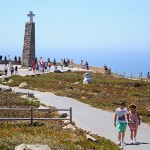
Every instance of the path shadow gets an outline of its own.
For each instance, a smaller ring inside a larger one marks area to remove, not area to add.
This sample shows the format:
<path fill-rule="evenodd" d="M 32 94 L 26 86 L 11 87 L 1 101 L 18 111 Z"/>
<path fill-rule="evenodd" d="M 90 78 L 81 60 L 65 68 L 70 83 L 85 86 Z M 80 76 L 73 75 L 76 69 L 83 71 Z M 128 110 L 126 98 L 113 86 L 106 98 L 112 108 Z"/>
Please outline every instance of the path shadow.
<path fill-rule="evenodd" d="M 128 143 L 125 144 L 127 145 L 137 145 L 146 144 L 150 144 L 150 143 L 146 142 L 138 142 L 136 143 L 132 143 L 134 144 Z"/>

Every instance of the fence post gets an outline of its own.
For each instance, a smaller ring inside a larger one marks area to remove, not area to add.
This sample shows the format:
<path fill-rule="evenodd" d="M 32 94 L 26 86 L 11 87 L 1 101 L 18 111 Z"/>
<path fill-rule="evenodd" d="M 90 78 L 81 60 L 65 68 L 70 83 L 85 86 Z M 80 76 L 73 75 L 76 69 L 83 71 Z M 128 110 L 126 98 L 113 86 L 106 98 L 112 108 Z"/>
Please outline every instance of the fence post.
<path fill-rule="evenodd" d="M 31 107 L 31 125 L 33 125 L 33 107 Z"/>
<path fill-rule="evenodd" d="M 131 74 L 131 80 L 132 78 L 132 72 Z"/>
<path fill-rule="evenodd" d="M 70 124 L 72 124 L 72 107 L 70 107 Z"/>

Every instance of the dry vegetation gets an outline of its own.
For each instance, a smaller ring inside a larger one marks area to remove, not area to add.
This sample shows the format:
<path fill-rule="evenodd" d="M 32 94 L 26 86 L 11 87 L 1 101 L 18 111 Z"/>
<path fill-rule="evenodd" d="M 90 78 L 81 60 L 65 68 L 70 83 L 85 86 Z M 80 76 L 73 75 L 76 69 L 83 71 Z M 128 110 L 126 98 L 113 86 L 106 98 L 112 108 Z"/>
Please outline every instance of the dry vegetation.
<path fill-rule="evenodd" d="M 92 135 L 94 138 L 98 140 L 98 142 L 92 142 L 87 140 L 86 137 L 87 131 L 84 131 L 80 129 L 76 128 L 76 130 L 74 131 L 70 129 L 64 129 L 62 128 L 66 125 L 64 122 L 60 121 L 42 121 L 34 122 L 33 126 L 31 126 L 29 121 L 1 121 L 0 124 L 0 150 L 14 150 L 16 146 L 23 143 L 30 144 L 44 144 L 49 145 L 50 148 L 56 150 L 61 150 L 59 149 L 68 150 L 83 150 L 87 149 L 92 150 L 96 149 L 105 150 L 105 149 L 110 150 L 110 149 L 119 150 L 119 147 L 115 144 L 109 140 L 105 139 L 105 138 L 94 135 Z M 16 108 L 29 108 L 32 106 L 37 107 L 41 104 L 37 103 L 31 102 L 25 99 L 22 99 L 20 95 L 17 95 L 11 92 L 7 92 L 0 91 L 0 107 L 5 108 L 3 107 Z M 6 117 L 6 118 L 10 117 L 14 117 L 16 118 L 21 117 L 25 118 L 30 116 L 29 112 L 25 111 L 20 111 L 16 112 L 8 111 L 4 110 L 6 111 L 1 111 L 0 116 L 1 118 Z M 43 112 L 39 111 L 41 112 L 36 114 L 36 117 L 51 117 L 58 116 L 58 114 L 56 113 Z"/>

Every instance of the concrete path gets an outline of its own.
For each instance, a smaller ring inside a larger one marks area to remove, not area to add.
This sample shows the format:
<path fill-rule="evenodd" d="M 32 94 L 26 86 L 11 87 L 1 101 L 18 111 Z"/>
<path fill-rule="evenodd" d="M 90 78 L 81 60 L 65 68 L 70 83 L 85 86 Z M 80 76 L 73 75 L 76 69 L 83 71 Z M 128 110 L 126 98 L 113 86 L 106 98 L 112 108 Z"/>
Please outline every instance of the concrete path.
<path fill-rule="evenodd" d="M 25 92 L 26 93 L 31 92 L 29 93 L 34 93 L 35 97 L 37 97 L 40 101 L 42 103 L 48 106 L 54 106 L 57 108 L 64 108 L 68 109 L 68 108 L 72 107 L 73 113 L 73 120 L 78 127 L 85 130 L 90 131 L 91 131 L 91 133 L 97 134 L 113 141 L 117 143 L 118 142 L 117 137 L 117 130 L 114 126 L 113 123 L 113 119 L 114 115 L 113 113 L 94 108 L 88 105 L 82 103 L 74 99 L 66 97 L 60 97 L 48 92 L 44 92 L 34 91 L 26 89 L 20 89 L 17 87 L 12 87 L 12 90 L 16 92 L 17 91 Z M 139 145 L 130 145 L 129 131 L 129 127 L 127 130 L 126 134 L 125 141 L 128 145 L 124 146 L 124 150 L 150 150 L 150 126 L 147 125 L 143 123 L 139 127 L 137 139 L 139 143 L 137 144 Z M 2 85 L 0 85 L 0 87 L 5 87 Z"/>

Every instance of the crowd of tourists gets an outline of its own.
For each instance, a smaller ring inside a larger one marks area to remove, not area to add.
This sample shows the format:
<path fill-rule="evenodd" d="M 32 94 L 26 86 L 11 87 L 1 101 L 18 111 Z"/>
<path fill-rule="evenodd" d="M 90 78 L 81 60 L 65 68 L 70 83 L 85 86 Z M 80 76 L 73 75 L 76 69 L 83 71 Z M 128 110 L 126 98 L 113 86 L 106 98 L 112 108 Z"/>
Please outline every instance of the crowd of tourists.
<path fill-rule="evenodd" d="M 49 57 L 47 60 L 48 61 L 44 61 L 42 57 L 37 58 L 36 56 L 35 58 L 29 66 L 30 66 L 34 73 L 38 73 L 42 72 L 42 73 L 46 72 L 50 72 L 51 68 L 51 66 L 54 66 L 54 70 L 55 72 L 58 68 L 58 64 L 63 70 L 64 67 L 68 67 L 72 68 L 73 66 L 73 59 L 71 59 L 65 58 L 61 59 L 58 63 L 54 57 L 53 61 L 51 61 Z M 4 56 L 0 55 L 0 64 L 5 64 L 4 69 L 4 71 L 6 75 L 8 74 L 8 70 L 9 70 L 11 75 L 16 74 L 18 74 L 18 67 L 13 65 L 21 65 L 21 57 L 14 56 L 14 59 L 12 59 L 11 60 L 10 55 L 2 57 Z M 85 61 L 81 60 L 80 68 L 81 67 L 83 69 L 89 70 L 89 65 L 87 61 Z"/>
<path fill-rule="evenodd" d="M 0 55 L 0 64 L 5 64 L 4 67 L 4 72 L 6 76 L 8 75 L 8 71 L 10 71 L 10 74 L 13 75 L 13 74 L 18 75 L 18 69 L 17 65 L 21 65 L 21 59 L 20 55 L 17 59 L 17 56 L 14 57 L 14 61 L 13 59 L 12 61 L 9 55 L 8 56 L 4 56 L 4 59 L 2 55 Z M 16 66 L 14 66 L 15 63 Z"/>
<path fill-rule="evenodd" d="M 8 75 L 8 71 L 10 71 L 11 76 L 12 75 L 16 74 L 14 75 L 18 75 L 18 67 L 17 66 L 13 67 L 15 66 L 10 62 L 9 64 L 5 64 L 4 68 L 4 72 L 6 76 Z"/>
<path fill-rule="evenodd" d="M 8 63 L 12 62 L 16 64 L 21 65 L 21 57 L 19 56 L 20 57 L 14 56 L 14 57 L 13 61 L 10 57 L 10 55 L 6 56 L 5 54 L 4 59 L 2 55 L 0 55 L 0 64 L 3 64 L 1 63 L 6 64 L 10 64 Z"/>
<path fill-rule="evenodd" d="M 50 72 L 51 68 L 51 66 L 54 66 L 54 71 L 57 71 L 57 66 L 60 65 L 62 70 L 64 67 L 68 67 L 68 66 L 73 64 L 73 59 L 71 60 L 67 58 L 61 59 L 60 63 L 59 61 L 58 63 L 54 57 L 54 60 L 52 61 L 51 62 L 49 57 L 47 60 L 48 61 L 44 61 L 41 56 L 38 60 L 37 58 L 37 56 L 33 62 L 32 60 L 31 69 L 32 69 L 34 73 L 38 73 L 40 72 L 44 73 L 45 72 Z"/>

